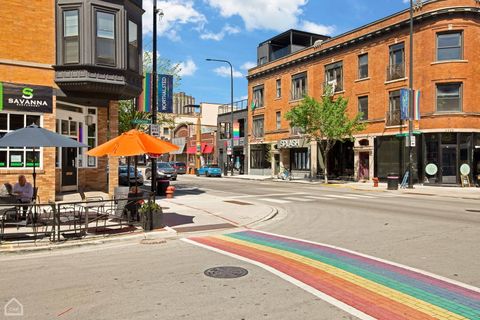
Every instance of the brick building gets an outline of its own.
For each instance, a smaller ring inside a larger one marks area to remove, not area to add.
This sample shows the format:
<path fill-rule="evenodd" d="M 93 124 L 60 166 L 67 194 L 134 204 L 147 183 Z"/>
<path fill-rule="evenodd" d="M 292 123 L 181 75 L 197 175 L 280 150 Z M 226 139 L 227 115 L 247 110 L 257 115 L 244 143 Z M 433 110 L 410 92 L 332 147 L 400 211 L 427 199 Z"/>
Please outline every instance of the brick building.
<path fill-rule="evenodd" d="M 332 176 L 360 180 L 376 177 L 385 178 L 391 172 L 403 175 L 406 169 L 408 152 L 405 143 L 408 121 L 402 119 L 400 109 L 400 93 L 409 86 L 409 10 L 405 10 L 332 38 L 291 30 L 258 45 L 258 66 L 248 71 L 249 99 L 256 107 L 249 111 L 250 174 L 275 174 L 280 165 L 291 168 L 296 176 L 316 175 L 322 172 L 323 163 L 316 142 L 308 143 L 284 118 L 285 113 L 300 101 L 305 93 L 319 100 L 327 83 L 335 87 L 334 98 L 342 95 L 349 100 L 348 114 L 352 117 L 360 111 L 367 126 L 364 131 L 355 136 L 355 141 L 336 145 L 329 161 Z M 414 125 L 415 138 L 413 176 L 416 181 L 438 184 L 459 184 L 461 179 L 460 168 L 468 169 L 470 178 L 475 180 L 480 171 L 480 118 L 476 100 L 479 91 L 480 49 L 480 2 L 476 0 L 440 0 L 424 2 L 414 9 L 413 87 L 418 92 Z"/>
<path fill-rule="evenodd" d="M 26 9 L 24 0 L 8 0 L 0 8 L 0 16 L 3 22 L 0 27 L 0 83 L 4 90 L 3 107 L 0 111 L 0 135 L 33 123 L 94 147 L 116 136 L 118 132 L 118 100 L 135 98 L 141 91 L 141 50 L 142 0 L 38 0 Z M 15 182 L 19 174 L 24 174 L 31 181 L 32 166 L 37 166 L 37 182 L 41 202 L 52 200 L 61 192 L 81 189 L 111 192 L 118 183 L 118 158 L 91 158 L 86 155 L 87 148 L 78 150 L 69 148 L 41 148 L 38 152 L 39 163 L 33 163 L 33 153 L 28 147 L 13 148 L 0 148 L 0 183 Z M 49 101 L 48 107 L 34 110 L 5 100 L 5 93 L 22 96 L 24 88 L 31 88 L 35 99 L 37 92 L 45 92 L 41 96 Z"/>

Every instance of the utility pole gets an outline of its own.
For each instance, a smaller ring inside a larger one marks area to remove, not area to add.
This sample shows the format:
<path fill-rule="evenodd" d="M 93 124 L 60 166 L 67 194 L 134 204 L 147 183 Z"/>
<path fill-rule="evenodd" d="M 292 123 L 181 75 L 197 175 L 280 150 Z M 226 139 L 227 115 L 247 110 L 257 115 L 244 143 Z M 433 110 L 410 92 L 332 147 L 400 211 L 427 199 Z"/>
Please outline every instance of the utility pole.
<path fill-rule="evenodd" d="M 152 125 L 156 125 L 157 121 L 157 15 L 159 14 L 161 18 L 164 16 L 162 9 L 157 9 L 157 0 L 153 0 L 153 36 L 152 63 L 152 102 L 151 106 L 152 118 Z M 151 190 L 154 194 L 156 191 L 156 177 L 157 171 L 156 158 L 151 158 Z"/>
<path fill-rule="evenodd" d="M 234 151 L 233 153 L 234 147 L 234 141 L 233 132 L 234 118 L 233 97 L 233 68 L 232 64 L 228 61 L 227 60 L 215 59 L 205 59 L 208 61 L 214 61 L 227 63 L 230 67 L 230 87 L 231 109 L 231 120 L 230 131 L 231 153 L 231 176 L 235 175 L 234 174 Z M 227 159 L 228 157 L 228 152 L 227 153 Z M 228 150 L 228 146 L 227 149 Z"/>
<path fill-rule="evenodd" d="M 414 96 L 413 91 L 413 31 L 414 33 L 413 24 L 413 0 L 410 0 L 410 31 L 409 60 L 409 116 L 408 149 L 409 155 L 408 170 L 409 174 L 408 179 L 408 188 L 411 189 L 413 188 L 413 149 L 412 145 L 413 127 L 413 100 Z"/>

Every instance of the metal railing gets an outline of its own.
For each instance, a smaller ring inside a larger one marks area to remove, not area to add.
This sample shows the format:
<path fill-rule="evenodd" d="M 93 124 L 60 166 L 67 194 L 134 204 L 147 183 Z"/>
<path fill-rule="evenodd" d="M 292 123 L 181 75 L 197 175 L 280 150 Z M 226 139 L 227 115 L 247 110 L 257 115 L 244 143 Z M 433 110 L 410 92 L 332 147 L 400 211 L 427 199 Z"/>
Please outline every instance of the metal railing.
<path fill-rule="evenodd" d="M 244 100 L 240 100 L 233 103 L 233 111 L 239 111 L 248 109 L 248 99 L 242 99 Z M 226 114 L 231 112 L 231 105 L 229 104 L 224 104 L 226 105 L 221 105 L 219 108 L 219 115 L 222 114 Z"/>
<path fill-rule="evenodd" d="M 390 81 L 405 78 L 405 64 L 403 63 L 401 64 L 397 64 L 389 65 L 387 68 L 387 81 Z"/>
<path fill-rule="evenodd" d="M 6 203 L 0 204 L 0 242 L 7 241 L 35 241 L 47 238 L 53 242 L 64 240 L 82 238 L 90 234 L 97 235 L 106 235 L 119 233 L 132 232 L 142 225 L 145 217 L 140 214 L 139 208 L 143 202 L 153 201 L 153 194 L 149 193 L 133 197 L 103 200 L 104 199 L 56 203 L 36 204 Z"/>
<path fill-rule="evenodd" d="M 386 126 L 397 126 L 401 125 L 401 114 L 399 110 L 395 110 L 397 111 L 390 111 L 386 113 Z"/>

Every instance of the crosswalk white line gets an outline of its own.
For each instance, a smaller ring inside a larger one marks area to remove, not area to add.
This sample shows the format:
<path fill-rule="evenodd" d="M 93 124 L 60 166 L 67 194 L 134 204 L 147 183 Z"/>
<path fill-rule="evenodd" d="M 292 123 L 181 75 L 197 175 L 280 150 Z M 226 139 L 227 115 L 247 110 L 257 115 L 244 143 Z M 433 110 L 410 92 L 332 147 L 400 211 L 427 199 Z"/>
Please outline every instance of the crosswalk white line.
<path fill-rule="evenodd" d="M 350 196 L 360 198 L 367 198 L 371 199 L 376 198 L 376 197 L 368 195 L 352 194 L 347 194 L 347 196 Z"/>
<path fill-rule="evenodd" d="M 277 203 L 281 204 L 290 203 L 291 201 L 282 200 L 278 199 L 265 198 L 261 198 L 258 200 L 261 200 L 270 202 Z"/>
<path fill-rule="evenodd" d="M 333 198 L 346 199 L 357 199 L 357 198 L 352 196 L 338 195 L 326 194 L 328 195 L 324 195 L 324 196 Z"/>
<path fill-rule="evenodd" d="M 308 198 L 318 200 L 335 200 L 332 198 L 317 196 L 305 196 L 305 198 Z"/>
<path fill-rule="evenodd" d="M 285 197 L 284 199 L 292 201 L 307 202 L 312 201 L 312 199 L 308 199 L 297 197 Z"/>

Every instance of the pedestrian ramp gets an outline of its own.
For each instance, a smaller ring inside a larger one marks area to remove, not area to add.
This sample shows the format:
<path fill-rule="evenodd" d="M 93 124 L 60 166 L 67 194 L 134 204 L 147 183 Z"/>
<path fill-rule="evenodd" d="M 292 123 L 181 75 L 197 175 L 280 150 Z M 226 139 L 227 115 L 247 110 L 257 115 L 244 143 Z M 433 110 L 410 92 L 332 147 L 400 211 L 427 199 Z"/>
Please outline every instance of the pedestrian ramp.
<path fill-rule="evenodd" d="M 310 195 L 306 194 L 286 195 L 281 195 L 273 197 L 265 197 L 257 198 L 257 200 L 273 203 L 279 204 L 283 204 L 305 202 L 332 201 L 340 201 L 349 200 L 360 201 L 381 200 L 386 198 L 397 197 L 402 196 L 402 195 L 386 193 L 372 194 L 367 195 L 363 194 L 353 193 L 344 193 L 340 194 L 332 194 Z"/>

